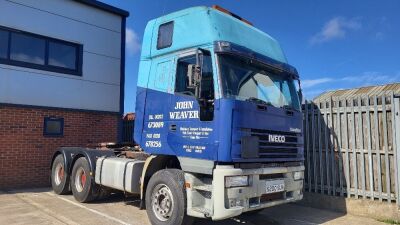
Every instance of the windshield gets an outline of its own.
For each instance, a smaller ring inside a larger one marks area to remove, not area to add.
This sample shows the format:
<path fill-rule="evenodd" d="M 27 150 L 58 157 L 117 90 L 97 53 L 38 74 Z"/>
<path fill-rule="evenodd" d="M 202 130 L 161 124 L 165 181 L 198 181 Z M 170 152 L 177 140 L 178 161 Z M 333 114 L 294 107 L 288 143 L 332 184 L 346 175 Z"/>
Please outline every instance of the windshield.
<path fill-rule="evenodd" d="M 297 93 L 294 80 L 288 76 L 283 75 L 273 71 L 264 66 L 255 63 L 255 62 L 235 56 L 229 55 L 220 55 L 219 60 L 222 84 L 222 88 L 224 97 L 247 101 L 253 101 L 277 107 L 300 111 L 299 99 Z"/>

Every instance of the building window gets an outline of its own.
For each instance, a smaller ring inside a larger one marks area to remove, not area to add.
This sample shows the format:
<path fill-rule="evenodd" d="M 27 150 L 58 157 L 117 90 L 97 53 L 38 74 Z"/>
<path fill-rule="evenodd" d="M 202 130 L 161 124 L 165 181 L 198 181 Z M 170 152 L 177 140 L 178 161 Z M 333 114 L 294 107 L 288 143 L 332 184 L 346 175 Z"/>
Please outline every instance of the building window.
<path fill-rule="evenodd" d="M 83 56 L 82 49 L 82 45 L 76 44 L 39 35 L 7 28 L 3 27 L 0 27 L 0 63 L 4 64 L 24 67 L 49 71 L 54 72 L 82 76 L 82 60 Z"/>
<path fill-rule="evenodd" d="M 12 60 L 29 63 L 43 65 L 45 64 L 45 40 L 35 37 L 23 34 L 17 33 L 11 33 L 11 38 L 10 59 Z"/>
<path fill-rule="evenodd" d="M 174 26 L 174 22 L 172 21 L 160 25 L 159 28 L 158 32 L 157 49 L 161 49 L 169 47 L 172 45 L 173 33 Z"/>
<path fill-rule="evenodd" d="M 8 42 L 9 36 L 8 32 L 7 32 L 0 30 L 0 58 L 7 58 L 8 54 Z"/>
<path fill-rule="evenodd" d="M 63 43 L 55 42 L 49 42 L 49 53 L 48 64 L 52 66 L 54 66 L 75 70 L 76 68 L 76 62 L 77 50 L 75 46 L 71 45 L 67 45 Z"/>
<path fill-rule="evenodd" d="M 63 136 L 64 124 L 64 120 L 63 118 L 45 117 L 44 120 L 44 128 L 43 132 L 44 136 Z"/>

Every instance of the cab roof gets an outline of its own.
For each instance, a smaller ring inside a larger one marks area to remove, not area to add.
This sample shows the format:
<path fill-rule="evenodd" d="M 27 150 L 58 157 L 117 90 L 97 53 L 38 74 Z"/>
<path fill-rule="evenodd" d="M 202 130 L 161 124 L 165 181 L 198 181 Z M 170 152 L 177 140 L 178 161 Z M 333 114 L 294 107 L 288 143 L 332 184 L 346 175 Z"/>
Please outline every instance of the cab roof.
<path fill-rule="evenodd" d="M 142 51 L 142 59 L 150 58 L 180 50 L 188 48 L 192 48 L 207 45 L 211 45 L 216 41 L 225 41 L 233 43 L 237 45 L 243 46 L 255 52 L 269 57 L 283 63 L 287 63 L 286 58 L 278 42 L 268 34 L 228 14 L 214 8 L 202 6 L 198 6 L 178 11 L 149 21 L 146 27 L 143 40 Z M 173 22 L 173 33 L 171 46 L 161 49 L 157 49 L 158 31 L 159 26 L 169 22 Z"/>

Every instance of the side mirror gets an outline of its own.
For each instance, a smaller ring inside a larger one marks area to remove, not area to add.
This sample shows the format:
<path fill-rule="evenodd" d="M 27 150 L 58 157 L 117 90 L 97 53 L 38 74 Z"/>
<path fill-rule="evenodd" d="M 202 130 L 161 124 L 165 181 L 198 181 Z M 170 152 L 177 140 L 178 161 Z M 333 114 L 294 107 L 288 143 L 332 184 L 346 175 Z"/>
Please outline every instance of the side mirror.
<path fill-rule="evenodd" d="M 201 80 L 201 68 L 199 65 L 195 64 L 190 64 L 188 65 L 187 76 L 188 80 L 188 84 L 187 88 L 193 89 L 197 88 L 200 84 Z"/>

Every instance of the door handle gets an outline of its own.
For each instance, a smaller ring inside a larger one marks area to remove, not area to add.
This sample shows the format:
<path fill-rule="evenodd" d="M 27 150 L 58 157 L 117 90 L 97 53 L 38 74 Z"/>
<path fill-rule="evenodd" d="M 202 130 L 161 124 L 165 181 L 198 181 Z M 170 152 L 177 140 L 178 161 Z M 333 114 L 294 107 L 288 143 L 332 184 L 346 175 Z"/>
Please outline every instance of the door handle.
<path fill-rule="evenodd" d="M 172 131 L 176 131 L 176 126 L 177 125 L 173 124 L 169 126 L 169 129 Z"/>

